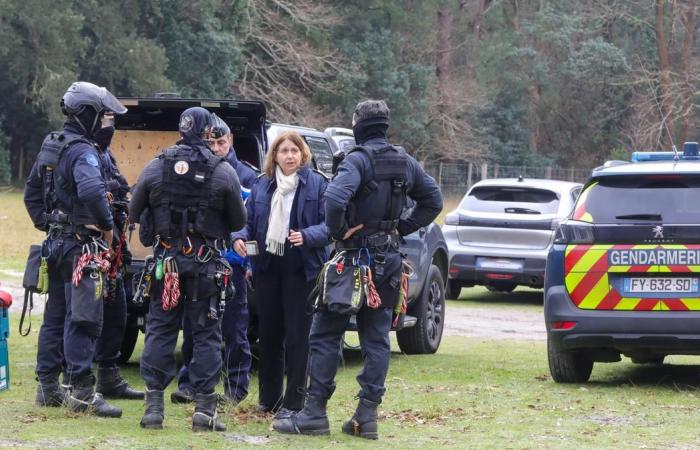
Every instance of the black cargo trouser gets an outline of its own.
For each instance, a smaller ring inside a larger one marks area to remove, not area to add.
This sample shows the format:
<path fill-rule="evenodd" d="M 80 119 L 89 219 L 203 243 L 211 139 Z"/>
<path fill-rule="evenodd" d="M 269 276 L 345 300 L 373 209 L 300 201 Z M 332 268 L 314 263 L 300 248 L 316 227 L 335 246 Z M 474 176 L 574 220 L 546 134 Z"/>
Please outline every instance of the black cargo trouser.
<path fill-rule="evenodd" d="M 95 330 L 76 324 L 71 320 L 72 278 L 75 260 L 81 253 L 82 243 L 72 238 L 59 237 L 47 240 L 48 253 L 49 295 L 42 325 L 39 334 L 36 371 L 39 379 L 54 376 L 64 367 L 64 382 L 70 384 L 92 374 L 91 367 L 95 353 L 97 337 Z"/>
<path fill-rule="evenodd" d="M 162 305 L 162 299 L 164 280 L 154 281 L 146 327 L 146 335 L 140 371 L 148 390 L 164 390 L 178 373 L 174 354 L 180 329 L 184 318 L 191 324 L 193 348 L 193 356 L 189 364 L 189 377 L 194 392 L 208 394 L 214 392 L 220 376 L 221 364 L 221 339 L 220 321 L 207 318 L 211 299 L 218 299 L 219 290 L 212 276 L 218 262 L 213 260 L 205 264 L 196 263 L 192 258 L 177 254 L 176 259 L 179 271 L 179 286 L 181 294 L 177 307 L 164 311 Z M 163 256 L 169 256 L 176 253 L 173 248 Z M 200 278 L 195 283 L 195 277 Z"/>
<path fill-rule="evenodd" d="M 108 289 L 108 283 L 114 284 L 110 291 L 111 295 L 104 300 L 104 320 L 101 334 L 97 342 L 95 361 L 98 363 L 99 367 L 115 367 L 119 357 L 126 327 L 127 309 L 126 296 L 124 286 L 124 282 L 122 273 L 118 273 L 114 280 L 109 280 L 105 276 L 105 289 Z"/>
<path fill-rule="evenodd" d="M 401 272 L 401 257 L 394 249 L 387 253 L 382 275 L 377 273 L 375 265 L 371 266 L 373 270 L 375 285 L 383 305 L 376 310 L 364 305 L 356 316 L 363 366 L 357 378 L 361 388 L 359 397 L 380 403 L 385 392 L 384 384 L 388 372 L 390 356 L 390 344 L 389 333 L 391 329 L 393 308 L 399 295 Z M 309 359 L 310 370 L 309 395 L 326 399 L 330 398 L 335 389 L 335 376 L 337 371 L 343 336 L 351 316 L 334 313 L 322 308 L 314 314 L 309 341 L 310 346 Z"/>

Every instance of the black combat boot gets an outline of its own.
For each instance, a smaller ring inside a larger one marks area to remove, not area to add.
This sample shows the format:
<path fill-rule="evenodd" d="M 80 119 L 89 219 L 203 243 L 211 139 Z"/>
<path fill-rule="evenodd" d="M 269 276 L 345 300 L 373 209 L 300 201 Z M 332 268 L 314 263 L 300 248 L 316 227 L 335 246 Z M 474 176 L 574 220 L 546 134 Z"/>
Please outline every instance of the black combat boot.
<path fill-rule="evenodd" d="M 379 403 L 364 398 L 360 398 L 357 408 L 352 418 L 344 423 L 342 427 L 342 432 L 351 435 L 374 440 L 378 439 L 377 408 Z"/>
<path fill-rule="evenodd" d="M 69 394 L 67 397 L 66 404 L 69 409 L 74 412 L 86 412 L 101 417 L 119 418 L 122 414 L 122 410 L 107 403 L 100 393 L 95 393 L 94 389 L 95 377 L 91 374 L 77 379 L 70 388 Z"/>
<path fill-rule="evenodd" d="M 98 368 L 97 377 L 97 382 L 96 391 L 100 393 L 107 398 L 129 399 L 134 400 L 139 400 L 144 398 L 144 393 L 141 391 L 137 391 L 131 388 L 126 380 L 122 378 L 119 372 L 119 368 L 115 366 L 116 367 L 102 367 Z"/>
<path fill-rule="evenodd" d="M 192 403 L 195 399 L 195 395 L 193 391 L 187 388 L 185 388 L 172 392 L 170 398 L 172 403 Z"/>
<path fill-rule="evenodd" d="M 273 429 L 281 433 L 290 434 L 319 435 L 326 435 L 330 434 L 330 429 L 326 411 L 327 399 L 310 395 L 306 400 L 304 408 L 300 411 L 290 416 L 281 418 L 273 422 Z"/>
<path fill-rule="evenodd" d="M 219 397 L 215 392 L 209 394 L 197 393 L 195 396 L 195 410 L 192 419 L 192 431 L 226 431 L 226 427 L 222 422 L 218 421 L 216 408 Z"/>
<path fill-rule="evenodd" d="M 66 389 L 58 383 L 58 374 L 39 378 L 37 388 L 35 403 L 38 406 L 45 406 L 58 407 L 63 405 L 66 395 Z"/>
<path fill-rule="evenodd" d="M 146 389 L 145 397 L 146 399 L 146 407 L 144 415 L 140 422 L 140 427 L 148 429 L 163 429 L 164 411 L 164 390 L 152 390 Z"/>

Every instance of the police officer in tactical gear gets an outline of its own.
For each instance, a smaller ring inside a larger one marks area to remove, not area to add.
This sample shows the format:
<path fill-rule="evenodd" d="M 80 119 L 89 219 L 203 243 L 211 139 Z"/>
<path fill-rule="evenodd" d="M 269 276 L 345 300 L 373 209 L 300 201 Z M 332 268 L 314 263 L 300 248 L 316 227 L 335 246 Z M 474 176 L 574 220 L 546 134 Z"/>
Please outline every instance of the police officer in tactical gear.
<path fill-rule="evenodd" d="M 350 150 L 325 192 L 326 222 L 332 237 L 336 240 L 336 249 L 348 252 L 345 261 L 368 256 L 377 292 L 381 300 L 381 306 L 374 310 L 365 304 L 357 314 L 357 324 L 364 366 L 357 378 L 360 385 L 359 403 L 353 417 L 342 425 L 343 433 L 377 440 L 377 408 L 385 391 L 384 384 L 389 365 L 390 351 L 389 333 L 392 326 L 392 313 L 399 295 L 403 263 L 398 248 L 398 239 L 428 225 L 442 210 L 442 198 L 436 182 L 425 173 L 419 164 L 400 147 L 389 144 L 385 138 L 389 123 L 389 110 L 384 101 L 368 100 L 356 105 L 353 118 L 353 130 L 357 146 Z M 351 317 L 321 308 L 315 313 L 311 329 L 309 365 L 310 377 L 306 403 L 301 411 L 290 418 L 276 421 L 273 425 L 278 432 L 315 435 L 330 433 L 325 405 L 335 390 L 335 377 L 342 337 Z M 408 217 L 400 218 L 408 196 L 417 203 Z"/>
<path fill-rule="evenodd" d="M 113 155 L 109 147 L 115 131 L 113 114 L 107 112 L 102 119 L 102 127 L 94 133 L 94 139 L 98 145 L 99 154 L 106 181 L 106 186 L 114 220 L 114 239 L 111 243 L 115 258 L 105 280 L 105 288 L 106 292 L 103 315 L 105 320 L 97 343 L 95 359 L 98 365 L 96 391 L 107 398 L 144 399 L 144 393 L 131 388 L 126 380 L 121 377 L 117 364 L 126 328 L 127 306 L 124 284 L 125 269 L 130 262 L 130 254 L 126 240 L 126 235 L 128 224 L 128 195 L 130 188 L 125 178 L 120 173 Z"/>
<path fill-rule="evenodd" d="M 27 181 L 24 194 L 25 205 L 36 228 L 48 232 L 41 251 L 48 265 L 49 297 L 44 313 L 44 320 L 39 334 L 36 371 L 38 380 L 36 403 L 43 406 L 59 406 L 64 402 L 72 411 L 87 411 L 102 417 L 121 417 L 121 409 L 110 405 L 94 390 L 95 378 L 91 370 L 102 317 L 89 317 L 93 326 L 73 319 L 72 301 L 77 301 L 77 294 L 72 289 L 72 276 L 77 258 L 86 249 L 104 247 L 112 241 L 114 224 L 105 188 L 105 180 L 94 135 L 101 126 L 101 118 L 107 111 L 122 115 L 127 109 L 106 89 L 87 82 L 76 82 L 70 86 L 61 101 L 61 110 L 67 117 L 62 130 L 50 133 L 45 139 Z M 63 367 L 66 389 L 59 385 L 58 377 Z"/>
<path fill-rule="evenodd" d="M 221 371 L 221 303 L 232 294 L 231 270 L 226 260 L 220 257 L 219 250 L 226 246 L 230 231 L 240 229 L 246 223 L 246 213 L 241 196 L 239 181 L 235 171 L 224 159 L 213 154 L 206 143 L 212 124 L 211 114 L 201 107 L 186 109 L 180 117 L 179 130 L 182 138 L 176 145 L 165 150 L 146 166 L 134 189 L 130 209 L 130 216 L 138 219 L 147 207 L 152 213 L 155 232 L 154 253 L 156 264 L 144 348 L 141 361 L 141 374 L 146 383 L 146 409 L 140 425 L 145 428 L 161 429 L 164 416 L 164 390 L 175 376 L 177 370 L 174 352 L 180 327 L 185 319 L 191 326 L 194 356 L 187 367 L 196 402 L 192 425 L 193 431 L 208 430 L 222 431 L 226 428 L 216 417 L 217 396 L 215 389 Z"/>
<path fill-rule="evenodd" d="M 247 266 L 246 261 L 239 257 L 229 261 L 232 267 L 232 281 L 235 291 L 233 298 L 227 301 L 222 321 L 222 332 L 224 343 L 223 363 L 224 367 L 224 391 L 229 403 L 238 404 L 248 395 L 249 373 L 253 362 L 247 335 L 248 325 L 247 284 L 245 278 Z M 219 117 L 212 113 L 213 125 L 211 131 L 209 143 L 213 153 L 225 159 L 237 173 L 242 189 L 249 193 L 258 173 L 254 167 L 238 159 L 232 143 L 233 138 L 230 127 Z M 182 346 L 183 364 L 178 376 L 179 390 L 171 393 L 171 401 L 175 403 L 186 403 L 194 400 L 189 374 L 188 364 L 192 358 L 192 336 L 189 322 L 183 321 L 183 342 Z M 229 251 L 229 255 L 238 256 Z"/>

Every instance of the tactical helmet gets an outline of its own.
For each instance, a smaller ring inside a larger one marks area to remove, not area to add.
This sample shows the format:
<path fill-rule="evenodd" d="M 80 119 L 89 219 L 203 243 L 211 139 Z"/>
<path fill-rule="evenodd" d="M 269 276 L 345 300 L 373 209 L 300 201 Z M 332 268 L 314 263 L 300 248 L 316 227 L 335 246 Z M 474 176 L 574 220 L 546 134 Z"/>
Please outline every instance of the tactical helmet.
<path fill-rule="evenodd" d="M 231 133 L 229 126 L 225 123 L 226 122 L 214 113 L 211 114 L 213 123 L 211 131 L 213 138 L 219 138 L 227 135 Z"/>
<path fill-rule="evenodd" d="M 204 108 L 200 107 L 194 107 L 186 109 L 181 115 L 178 129 L 185 140 L 195 142 L 205 138 L 209 131 L 210 133 L 213 122 L 211 113 Z"/>
<path fill-rule="evenodd" d="M 63 113 L 68 116 L 74 116 L 83 112 L 87 106 L 92 107 L 98 114 L 106 111 L 110 111 L 116 114 L 123 114 L 127 112 L 127 108 L 118 101 L 107 89 L 88 82 L 75 82 L 68 88 L 61 101 L 61 109 Z"/>

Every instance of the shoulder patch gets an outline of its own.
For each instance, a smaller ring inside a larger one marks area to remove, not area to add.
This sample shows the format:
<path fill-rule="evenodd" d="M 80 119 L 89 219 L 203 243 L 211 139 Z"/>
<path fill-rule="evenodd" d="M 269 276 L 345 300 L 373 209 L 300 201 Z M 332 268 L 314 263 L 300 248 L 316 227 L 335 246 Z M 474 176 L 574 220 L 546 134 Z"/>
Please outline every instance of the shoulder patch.
<path fill-rule="evenodd" d="M 85 163 L 86 162 L 90 165 L 95 167 L 99 167 L 99 162 L 96 155 L 91 152 L 84 156 Z"/>

